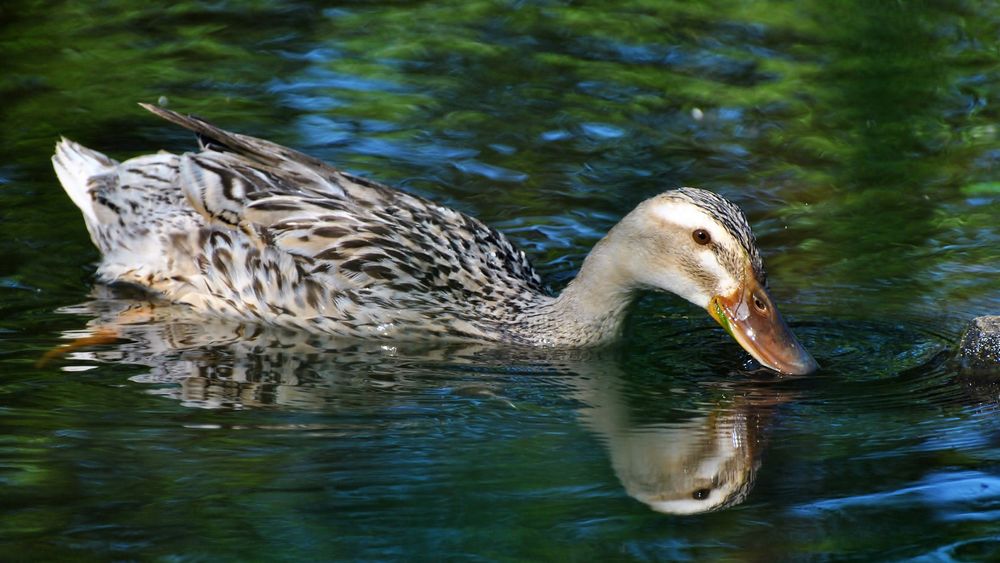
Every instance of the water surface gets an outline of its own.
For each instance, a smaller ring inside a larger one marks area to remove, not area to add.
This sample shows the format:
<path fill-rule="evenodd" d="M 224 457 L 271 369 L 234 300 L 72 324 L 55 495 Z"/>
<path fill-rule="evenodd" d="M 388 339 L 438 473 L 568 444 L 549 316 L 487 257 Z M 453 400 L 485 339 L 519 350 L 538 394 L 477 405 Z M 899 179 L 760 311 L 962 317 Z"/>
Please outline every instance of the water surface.
<path fill-rule="evenodd" d="M 997 127 L 999 13 L 987 4 L 839 2 L 520 2 L 156 3 L 120 0 L 98 3 L 6 2 L 0 9 L 0 541 L 5 552 L 24 559 L 677 559 L 772 560 L 776 559 L 989 560 L 1000 557 L 1000 431 L 997 383 L 958 373 L 949 356 L 967 319 L 1000 311 L 1000 143 Z M 351 171 L 458 208 L 500 228 L 529 255 L 555 291 L 571 279 L 592 244 L 636 203 L 672 186 L 695 185 L 722 193 L 745 208 L 762 247 L 776 300 L 797 334 L 824 367 L 814 377 L 787 380 L 751 370 L 744 353 L 702 312 L 670 296 L 650 295 L 636 305 L 621 345 L 601 351 L 545 352 L 478 346 L 341 343 L 193 317 L 187 310 L 93 284 L 96 258 L 80 216 L 54 179 L 48 160 L 60 133 L 118 158 L 195 146 L 191 136 L 141 111 L 137 101 L 155 102 L 306 151 Z M 113 324 L 122 338 L 80 348 L 38 365 L 45 352 Z"/>

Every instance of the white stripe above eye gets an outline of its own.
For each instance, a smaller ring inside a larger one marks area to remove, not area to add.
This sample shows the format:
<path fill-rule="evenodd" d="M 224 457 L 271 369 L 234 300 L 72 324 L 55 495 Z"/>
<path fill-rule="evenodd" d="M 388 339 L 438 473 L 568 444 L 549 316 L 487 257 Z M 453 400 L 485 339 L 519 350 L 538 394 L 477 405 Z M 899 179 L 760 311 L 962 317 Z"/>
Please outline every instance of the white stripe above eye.
<path fill-rule="evenodd" d="M 706 229 L 714 240 L 718 241 L 732 237 L 715 219 L 704 210 L 697 206 L 687 202 L 678 200 L 666 200 L 655 203 L 652 212 L 657 218 L 665 222 L 690 230 L 692 234 L 696 229 Z"/>
<path fill-rule="evenodd" d="M 732 235 L 713 217 L 699 207 L 685 201 L 667 200 L 659 202 L 653 207 L 652 212 L 658 219 L 666 223 L 675 225 L 682 229 L 691 233 L 698 229 L 706 229 L 716 243 L 731 247 L 734 243 Z M 717 281 L 717 285 L 714 290 L 721 293 L 727 293 L 733 291 L 738 286 L 738 282 L 733 273 L 729 272 L 719 261 L 718 255 L 711 250 L 709 246 L 702 247 L 693 246 L 699 263 L 703 272 L 710 273 Z"/>

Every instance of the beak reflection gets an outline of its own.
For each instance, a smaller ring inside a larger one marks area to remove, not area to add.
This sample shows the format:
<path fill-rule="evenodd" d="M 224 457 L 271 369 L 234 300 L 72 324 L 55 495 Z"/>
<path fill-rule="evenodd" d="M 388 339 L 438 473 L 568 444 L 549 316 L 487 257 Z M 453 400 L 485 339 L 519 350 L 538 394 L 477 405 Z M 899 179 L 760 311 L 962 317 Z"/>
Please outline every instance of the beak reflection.
<path fill-rule="evenodd" d="M 818 369 L 819 365 L 797 340 L 783 319 L 766 290 L 750 276 L 731 296 L 715 296 L 711 301 L 708 308 L 710 314 L 748 353 L 764 366 L 782 373 L 792 375 L 806 375 Z"/>

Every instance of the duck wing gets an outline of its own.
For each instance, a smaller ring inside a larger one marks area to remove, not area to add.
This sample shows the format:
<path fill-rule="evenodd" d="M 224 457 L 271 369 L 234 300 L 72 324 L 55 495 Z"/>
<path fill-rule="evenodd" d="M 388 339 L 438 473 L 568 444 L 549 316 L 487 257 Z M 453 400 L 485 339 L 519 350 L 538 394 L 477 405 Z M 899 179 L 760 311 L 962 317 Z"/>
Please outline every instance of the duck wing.
<path fill-rule="evenodd" d="M 202 151 L 181 155 L 177 183 L 192 207 L 207 220 L 214 234 L 201 237 L 205 278 L 219 278 L 210 292 L 253 303 L 253 309 L 299 318 L 325 317 L 315 321 L 329 331 L 330 322 L 357 323 L 364 317 L 365 326 L 392 323 L 403 317 L 445 315 L 471 321 L 543 291 L 541 280 L 524 255 L 502 233 L 465 214 L 339 170 L 315 158 L 265 140 L 226 131 L 200 119 L 145 104 L 147 110 L 199 134 Z M 240 303 L 223 307 L 230 314 Z"/>

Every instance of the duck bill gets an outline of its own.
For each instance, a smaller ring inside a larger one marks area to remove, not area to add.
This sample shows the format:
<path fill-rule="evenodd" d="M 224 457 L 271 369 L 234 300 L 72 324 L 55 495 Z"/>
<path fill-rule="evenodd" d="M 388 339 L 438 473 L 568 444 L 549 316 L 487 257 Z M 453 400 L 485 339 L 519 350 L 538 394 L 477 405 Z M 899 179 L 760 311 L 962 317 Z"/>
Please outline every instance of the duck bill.
<path fill-rule="evenodd" d="M 797 340 L 774 305 L 768 293 L 754 279 L 745 283 L 730 296 L 716 296 L 710 301 L 708 309 L 711 316 L 752 356 L 763 365 L 778 372 L 791 375 L 806 375 L 818 369 L 818 364 Z"/>

